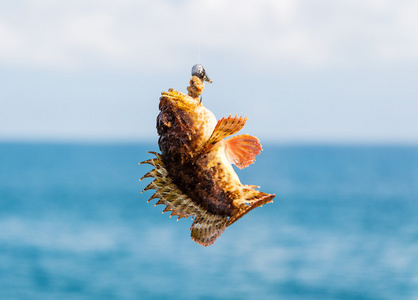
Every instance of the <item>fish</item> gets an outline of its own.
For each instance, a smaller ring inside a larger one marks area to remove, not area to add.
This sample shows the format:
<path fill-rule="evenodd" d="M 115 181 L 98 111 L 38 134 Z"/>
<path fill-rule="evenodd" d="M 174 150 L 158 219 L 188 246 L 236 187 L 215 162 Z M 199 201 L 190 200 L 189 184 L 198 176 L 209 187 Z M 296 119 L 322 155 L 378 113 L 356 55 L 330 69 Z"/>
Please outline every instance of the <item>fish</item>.
<path fill-rule="evenodd" d="M 140 179 L 153 178 L 142 192 L 152 189 L 156 190 L 148 201 L 159 199 L 155 205 L 165 205 L 163 212 L 171 211 L 170 217 L 187 218 L 191 216 L 194 220 L 190 228 L 192 240 L 205 247 L 213 244 L 218 237 L 231 225 L 253 209 L 272 202 L 275 195 L 262 192 L 258 190 L 259 186 L 242 184 L 232 165 L 233 164 L 240 169 L 247 167 L 255 161 L 255 157 L 263 150 L 258 138 L 247 134 L 233 135 L 242 129 L 248 118 L 241 115 L 229 116 L 217 120 L 214 114 L 202 104 L 202 93 L 204 89 L 204 81 L 212 83 L 202 65 L 198 64 L 193 66 L 190 84 L 187 88 L 188 95 L 170 88 L 167 92 L 162 92 L 159 102 L 159 112 L 156 123 L 160 153 L 150 151 L 155 157 L 144 161 L 138 164 L 149 164 L 154 167 Z"/>

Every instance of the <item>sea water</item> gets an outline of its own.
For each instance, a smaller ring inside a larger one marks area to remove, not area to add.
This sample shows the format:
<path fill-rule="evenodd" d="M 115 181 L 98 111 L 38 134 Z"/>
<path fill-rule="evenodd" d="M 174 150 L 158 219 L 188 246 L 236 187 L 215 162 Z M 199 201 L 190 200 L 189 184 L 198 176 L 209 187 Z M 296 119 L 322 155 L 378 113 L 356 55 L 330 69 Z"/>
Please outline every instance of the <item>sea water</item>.
<path fill-rule="evenodd" d="M 138 166 L 138 162 L 154 157 L 147 150 L 159 150 L 155 144 L 64 144 L 0 143 L 0 299 L 418 299 L 418 146 L 285 146 L 265 145 L 255 164 L 237 172 L 244 184 L 260 185 L 262 191 L 276 194 L 275 202 L 254 210 L 227 229 L 213 245 L 205 248 L 190 240 L 191 218 L 178 220 L 162 214 L 163 206 L 154 207 L 156 200 L 146 203 L 154 191 L 140 192 L 151 180 L 137 181 L 152 167 L 148 165 Z"/>

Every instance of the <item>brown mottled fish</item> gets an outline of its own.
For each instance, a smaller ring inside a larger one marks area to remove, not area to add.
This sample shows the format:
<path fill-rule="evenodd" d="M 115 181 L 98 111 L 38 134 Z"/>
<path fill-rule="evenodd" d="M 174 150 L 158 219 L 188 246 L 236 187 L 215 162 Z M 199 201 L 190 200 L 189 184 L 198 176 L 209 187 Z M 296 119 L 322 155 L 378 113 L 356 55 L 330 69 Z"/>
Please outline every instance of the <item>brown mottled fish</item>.
<path fill-rule="evenodd" d="M 159 106 L 160 112 L 157 118 L 157 129 L 161 154 L 150 152 L 157 156 L 141 163 L 151 164 L 154 168 L 140 179 L 151 177 L 155 178 L 144 190 L 155 189 L 156 191 L 147 202 L 155 198 L 159 198 L 157 203 L 166 205 L 164 211 L 170 211 L 179 218 L 193 216 L 195 218 L 191 227 L 191 239 L 204 246 L 212 245 L 225 229 L 251 210 L 266 203 L 272 202 L 275 195 L 266 193 L 256 190 L 257 186 L 242 185 L 231 164 L 235 164 L 239 168 L 243 168 L 253 163 L 256 155 L 260 153 L 262 149 L 258 139 L 252 136 L 244 134 L 224 139 L 240 131 L 247 121 L 246 117 L 228 116 L 217 121 L 213 113 L 203 106 L 200 96 L 204 88 L 204 81 L 211 82 L 202 65 L 195 65 L 192 69 L 192 75 L 187 95 L 171 89 L 167 92 L 162 93 Z"/>

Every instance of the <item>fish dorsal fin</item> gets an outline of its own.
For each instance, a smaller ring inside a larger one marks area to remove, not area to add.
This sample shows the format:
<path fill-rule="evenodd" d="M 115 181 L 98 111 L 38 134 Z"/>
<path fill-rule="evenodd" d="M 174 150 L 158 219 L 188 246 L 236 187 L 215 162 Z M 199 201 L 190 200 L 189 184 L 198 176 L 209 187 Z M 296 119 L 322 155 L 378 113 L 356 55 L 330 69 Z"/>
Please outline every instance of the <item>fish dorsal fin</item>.
<path fill-rule="evenodd" d="M 232 118 L 230 114 L 227 118 L 223 118 L 218 121 L 214 130 L 212 134 L 207 143 L 208 146 L 212 146 L 226 137 L 236 133 L 237 132 L 242 129 L 246 122 L 248 118 L 246 117 L 242 117 L 242 115 L 239 117 L 236 116 Z"/>
<path fill-rule="evenodd" d="M 232 137 L 224 141 L 226 157 L 231 164 L 235 164 L 240 169 L 244 168 L 248 166 L 254 162 L 256 156 L 260 153 L 262 149 L 261 145 L 256 137 L 245 134 Z"/>

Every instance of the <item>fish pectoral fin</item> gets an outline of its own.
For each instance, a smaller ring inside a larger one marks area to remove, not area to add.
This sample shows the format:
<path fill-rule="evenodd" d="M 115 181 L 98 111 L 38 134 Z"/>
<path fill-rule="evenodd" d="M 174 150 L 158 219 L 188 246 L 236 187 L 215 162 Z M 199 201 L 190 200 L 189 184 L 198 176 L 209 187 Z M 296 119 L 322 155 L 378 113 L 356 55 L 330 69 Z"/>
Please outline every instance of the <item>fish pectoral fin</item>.
<path fill-rule="evenodd" d="M 245 134 L 232 137 L 224 141 L 225 149 L 225 153 L 228 160 L 231 164 L 235 164 L 240 169 L 247 167 L 255 161 L 255 157 L 260 153 L 262 149 L 261 145 L 259 141 L 256 137 L 250 135 Z"/>
<path fill-rule="evenodd" d="M 212 134 L 207 143 L 208 146 L 212 146 L 226 137 L 234 134 L 243 128 L 248 118 L 246 117 L 242 117 L 242 115 L 239 117 L 236 116 L 232 118 L 230 114 L 227 118 L 223 118 L 219 120 L 218 121 Z"/>

